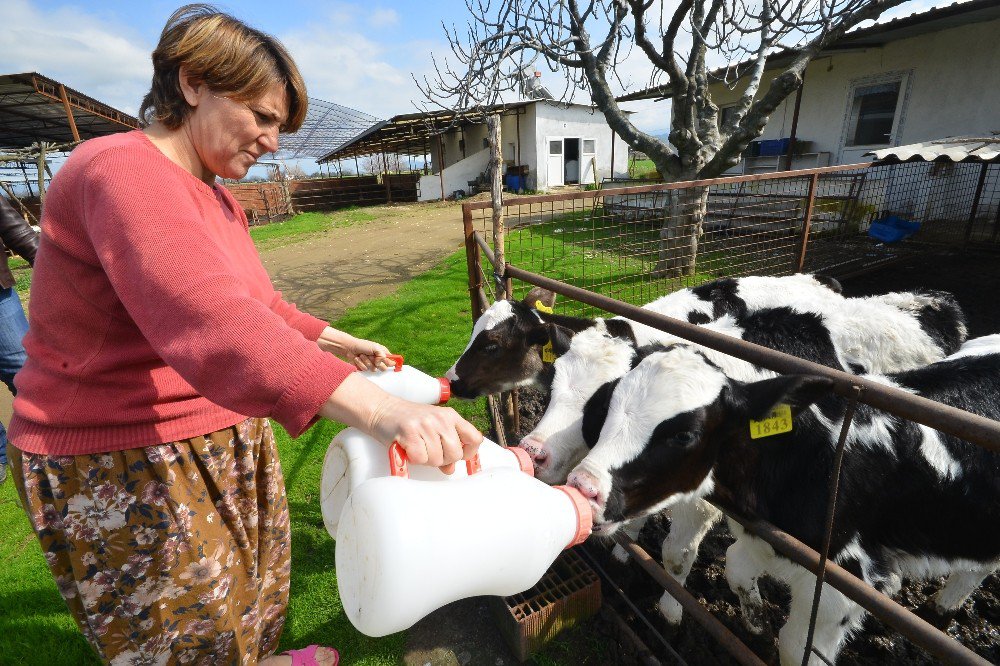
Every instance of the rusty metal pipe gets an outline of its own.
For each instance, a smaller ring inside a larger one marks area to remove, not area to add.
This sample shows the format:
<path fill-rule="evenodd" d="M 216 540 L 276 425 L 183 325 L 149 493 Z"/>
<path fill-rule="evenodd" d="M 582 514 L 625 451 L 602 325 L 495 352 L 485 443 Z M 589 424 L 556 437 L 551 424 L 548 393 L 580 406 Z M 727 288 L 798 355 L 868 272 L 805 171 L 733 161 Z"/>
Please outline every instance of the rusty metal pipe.
<path fill-rule="evenodd" d="M 476 242 L 480 247 L 495 270 L 498 268 L 496 264 L 496 257 L 488 243 L 478 231 L 473 231 L 474 237 Z"/>
<path fill-rule="evenodd" d="M 506 268 L 506 277 L 515 278 L 547 289 L 581 302 L 678 336 L 695 343 L 783 374 L 807 374 L 825 377 L 834 382 L 834 392 L 849 398 L 855 385 L 865 387 L 864 403 L 974 443 L 993 451 L 1000 451 L 1000 422 L 995 421 L 875 382 L 732 337 L 692 324 L 675 319 L 518 268 L 508 264 Z"/>
<path fill-rule="evenodd" d="M 641 567 L 674 598 L 679 602 L 686 612 L 695 620 L 741 664 L 757 666 L 764 666 L 764 662 L 724 625 L 709 612 L 697 599 L 650 557 L 648 553 L 627 536 L 620 533 L 615 536 L 615 540 L 627 550 Z"/>
<path fill-rule="evenodd" d="M 834 562 L 827 560 L 825 576 L 827 583 L 860 605 L 876 617 L 894 628 L 911 641 L 948 664 L 988 666 L 988 661 L 857 578 Z M 813 549 L 767 522 L 747 519 L 727 508 L 719 507 L 751 533 L 765 541 L 784 556 L 815 574 L 820 571 L 820 555 Z"/>

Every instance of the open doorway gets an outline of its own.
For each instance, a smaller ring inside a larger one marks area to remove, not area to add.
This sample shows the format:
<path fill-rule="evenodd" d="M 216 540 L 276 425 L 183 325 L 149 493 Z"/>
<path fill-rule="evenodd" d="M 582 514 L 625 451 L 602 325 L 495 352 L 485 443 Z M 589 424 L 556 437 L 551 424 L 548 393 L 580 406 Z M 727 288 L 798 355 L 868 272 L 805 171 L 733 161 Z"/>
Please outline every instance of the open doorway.
<path fill-rule="evenodd" d="M 580 184 L 581 163 L 580 138 L 564 138 L 564 160 L 565 167 L 564 182 L 567 184 Z"/>

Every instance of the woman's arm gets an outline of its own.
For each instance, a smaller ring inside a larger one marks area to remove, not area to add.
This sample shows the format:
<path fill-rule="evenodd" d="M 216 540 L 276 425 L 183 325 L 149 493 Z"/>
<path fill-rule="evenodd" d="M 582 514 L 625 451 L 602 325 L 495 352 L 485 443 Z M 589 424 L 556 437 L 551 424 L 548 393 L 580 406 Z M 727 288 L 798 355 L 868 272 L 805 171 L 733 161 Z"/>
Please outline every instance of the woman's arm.
<path fill-rule="evenodd" d="M 447 474 L 453 471 L 455 462 L 474 456 L 483 440 L 482 434 L 451 408 L 417 404 L 392 396 L 359 375 L 353 374 L 343 380 L 319 411 L 321 416 L 358 428 L 387 445 L 395 441 L 402 446 L 409 460 L 416 464 L 426 464 L 442 468 Z"/>
<path fill-rule="evenodd" d="M 345 332 L 327 326 L 320 335 L 317 342 L 320 348 L 354 364 L 360 370 L 372 370 L 389 368 L 393 365 L 387 358 L 389 351 L 384 345 L 371 341 L 357 338 Z"/>

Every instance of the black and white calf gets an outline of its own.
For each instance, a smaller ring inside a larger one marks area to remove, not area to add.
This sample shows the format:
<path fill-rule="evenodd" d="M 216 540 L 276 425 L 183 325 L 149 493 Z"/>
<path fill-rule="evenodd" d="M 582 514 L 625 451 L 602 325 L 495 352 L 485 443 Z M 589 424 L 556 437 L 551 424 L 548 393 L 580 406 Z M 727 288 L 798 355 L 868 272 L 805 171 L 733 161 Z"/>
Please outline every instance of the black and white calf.
<path fill-rule="evenodd" d="M 549 483 L 562 483 L 569 472 L 596 443 L 606 416 L 611 395 L 618 381 L 656 346 L 636 348 L 630 340 L 617 337 L 604 330 L 600 322 L 595 326 L 574 337 L 567 352 L 556 361 L 550 403 L 538 426 L 519 443 L 534 459 L 536 477 Z M 815 313 L 800 313 L 786 306 L 745 313 L 738 318 L 729 314 L 702 327 L 719 333 L 788 353 L 837 369 L 844 369 L 823 318 Z M 671 528 L 661 547 L 661 561 L 666 571 L 683 585 L 696 559 L 701 541 L 721 515 L 715 508 L 700 500 L 676 504 L 671 510 Z M 704 352 L 729 377 L 743 381 L 752 381 L 761 377 L 759 368 L 749 363 L 705 348 Z M 659 611 L 670 624 L 678 624 L 682 617 L 682 608 L 671 595 L 664 593 L 660 600 Z M 642 520 L 635 520 L 625 528 L 634 539 L 642 526 Z M 624 550 L 616 546 L 614 553 L 617 559 L 625 560 Z M 679 338 L 663 334 L 664 339 L 679 343 Z"/>
<path fill-rule="evenodd" d="M 614 387 L 598 442 L 568 479 L 593 501 L 596 531 L 609 533 L 625 521 L 699 498 L 722 498 L 748 515 L 765 519 L 814 548 L 820 548 L 834 450 L 847 403 L 831 393 L 829 380 L 805 376 L 771 376 L 753 381 L 734 380 L 694 345 L 674 344 L 648 354 Z M 953 613 L 1000 562 L 1000 455 L 963 441 L 860 404 L 846 445 L 831 558 L 890 595 L 898 589 L 904 577 L 922 579 L 948 575 L 946 584 L 933 598 L 940 614 Z M 870 379 L 1000 421 L 1000 335 L 967 343 L 952 357 L 923 368 Z M 764 571 L 789 584 L 792 599 L 789 619 L 779 632 L 781 663 L 801 663 L 815 578 L 734 525 L 737 540 L 727 553 L 727 579 L 740 596 L 746 617 L 753 618 L 761 603 L 756 581 Z M 813 645 L 832 662 L 849 634 L 860 626 L 864 611 L 828 585 L 823 592 Z M 792 407 L 793 430 L 761 439 L 752 439 L 750 421 L 763 419 L 779 403 Z"/>
<path fill-rule="evenodd" d="M 708 283 L 704 301 L 696 293 L 701 287 L 673 294 L 649 305 L 691 308 L 694 303 L 712 304 L 715 320 L 702 324 L 706 328 L 833 367 L 858 372 L 890 373 L 925 366 L 955 351 L 965 338 L 964 314 L 950 294 L 939 292 L 892 293 L 877 297 L 846 299 L 828 289 L 810 289 L 799 280 L 776 278 L 745 278 L 740 281 L 720 280 Z M 542 419 L 519 443 L 534 459 L 537 477 L 549 483 L 563 483 L 566 474 L 587 452 L 582 430 L 585 403 L 605 384 L 623 376 L 632 366 L 639 341 L 684 342 L 679 337 L 633 322 L 623 332 L 621 320 L 598 320 L 571 339 L 563 336 L 557 346 L 565 350 L 547 372 L 552 396 Z M 745 379 L 749 365 L 718 353 L 716 362 L 733 369 L 732 379 Z M 833 349 L 818 352 L 811 346 L 813 334 L 828 340 Z M 810 314 L 805 320 L 796 316 L 800 314 Z M 787 292 L 775 288 L 792 286 Z"/>
<path fill-rule="evenodd" d="M 451 382 L 453 396 L 470 399 L 526 386 L 548 390 L 552 375 L 552 367 L 542 361 L 542 348 L 551 341 L 556 356 L 565 351 L 573 335 L 594 326 L 598 320 L 552 314 L 535 308 L 538 301 L 548 310 L 555 303 L 555 294 L 536 287 L 521 301 L 497 301 L 477 320 L 467 347 L 446 375 Z M 716 320 L 725 315 L 738 315 L 744 312 L 783 305 L 809 309 L 819 302 L 842 303 L 839 283 L 829 278 L 806 274 L 780 277 L 763 277 L 725 278 L 671 293 L 642 307 L 699 325 Z M 627 319 L 617 317 L 605 320 L 607 329 L 617 336 L 627 337 L 637 325 Z M 631 333 L 639 346 L 660 339 L 661 332 L 641 326 Z"/>

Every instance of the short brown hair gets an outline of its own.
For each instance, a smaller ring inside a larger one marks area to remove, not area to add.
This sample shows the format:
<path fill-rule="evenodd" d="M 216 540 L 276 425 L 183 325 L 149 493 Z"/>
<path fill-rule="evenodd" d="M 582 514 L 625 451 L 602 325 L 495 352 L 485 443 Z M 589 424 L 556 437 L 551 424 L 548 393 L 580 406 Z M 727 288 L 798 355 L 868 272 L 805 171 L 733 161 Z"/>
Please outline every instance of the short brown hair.
<path fill-rule="evenodd" d="M 290 54 L 276 38 L 251 27 L 210 5 L 190 4 L 177 9 L 167 21 L 152 57 L 154 70 L 151 88 L 142 101 L 139 116 L 146 125 L 157 120 L 172 130 L 180 127 L 191 110 L 181 90 L 179 72 L 182 65 L 198 80 L 205 84 L 214 92 L 237 101 L 250 102 L 260 98 L 276 80 L 284 83 L 289 100 L 288 119 L 281 128 L 281 132 L 294 132 L 300 128 L 305 118 L 308 100 L 305 84 Z"/>

